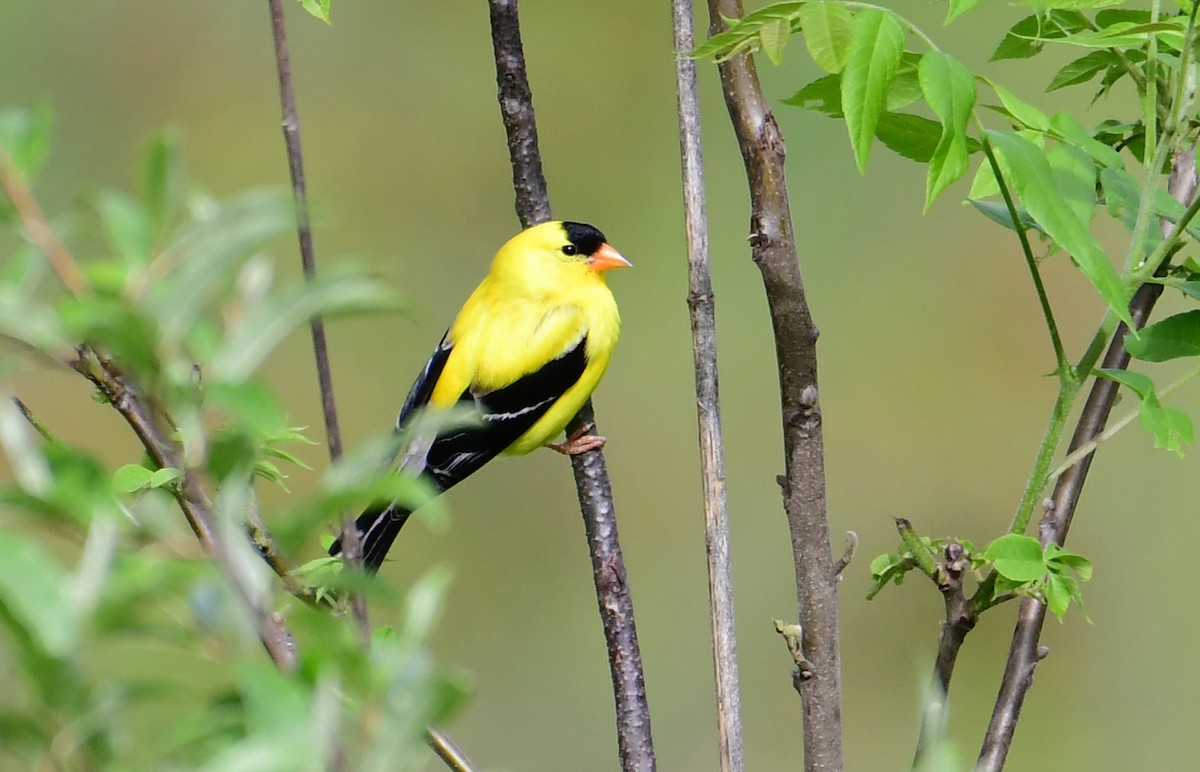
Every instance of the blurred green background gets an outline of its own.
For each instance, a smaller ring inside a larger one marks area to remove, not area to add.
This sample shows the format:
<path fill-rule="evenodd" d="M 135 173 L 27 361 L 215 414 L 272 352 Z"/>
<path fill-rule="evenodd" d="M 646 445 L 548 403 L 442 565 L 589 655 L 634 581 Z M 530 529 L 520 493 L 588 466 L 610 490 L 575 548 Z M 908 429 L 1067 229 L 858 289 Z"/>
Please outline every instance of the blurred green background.
<path fill-rule="evenodd" d="M 792 201 L 810 302 L 821 329 L 821 379 L 834 549 L 851 528 L 863 542 L 841 588 L 847 765 L 850 770 L 907 770 L 941 614 L 940 596 L 919 577 L 866 603 L 870 557 L 896 547 L 892 516 L 909 517 L 922 532 L 988 541 L 1008 526 L 1054 396 L 1051 353 L 1016 241 L 959 202 L 967 190 L 961 182 L 923 218 L 923 170 L 877 146 L 867 176 L 856 173 L 842 124 L 778 104 L 817 73 L 797 39 L 781 68 L 761 68 L 788 141 Z M 664 770 L 715 770 L 717 763 L 668 2 L 524 2 L 524 40 L 555 214 L 597 224 L 636 267 L 610 277 L 624 319 L 624 339 L 596 400 L 636 608 L 659 759 Z M 315 243 L 323 266 L 349 258 L 376 268 L 412 299 L 412 316 L 336 323 L 329 332 L 345 437 L 351 445 L 389 426 L 416 372 L 499 245 L 516 231 L 505 142 L 497 111 L 486 7 L 478 3 L 335 3 L 332 28 L 287 7 L 310 190 L 322 213 Z M 485 769 L 603 770 L 616 768 L 609 677 L 569 466 L 549 452 L 494 464 L 448 495 L 452 526 L 439 535 L 418 521 L 407 528 L 382 575 L 401 587 L 433 565 L 449 563 L 457 574 L 434 646 L 439 661 L 470 674 L 474 695 L 449 730 Z M 0 104 L 47 99 L 56 114 L 52 156 L 38 189 L 49 211 L 62 211 L 95 186 L 132 188 L 143 143 L 165 125 L 183 131 L 192 180 L 218 193 L 287 182 L 266 2 L 6 0 L 0 14 Z M 1195 542 L 1196 458 L 1164 455 L 1136 425 L 1105 447 L 1093 469 L 1069 545 L 1094 560 L 1098 571 L 1084 593 L 1093 625 L 1076 613 L 1045 628 L 1052 655 L 1039 669 L 1010 757 L 1012 770 L 1183 769 L 1200 754 L 1195 718 L 1197 621 L 1185 598 Z M 788 535 L 774 478 L 782 469 L 773 347 L 759 276 L 745 249 L 748 213 L 744 177 L 711 64 L 701 65 L 747 764 L 753 770 L 796 768 L 801 756 L 799 705 L 790 683 L 791 661 L 770 620 L 796 611 Z M 121 464 L 138 458 L 112 411 L 92 403 L 78 378 L 44 370 L 24 380 L 22 395 L 55 430 Z M 964 649 L 952 696 L 952 737 L 972 759 L 999 683 L 1014 607 L 987 615 Z M 971 66 L 980 66 L 1021 9 L 992 2 L 942 31 L 943 4 L 905 2 L 900 9 Z M 1069 349 L 1077 354 L 1103 310 L 1084 280 L 1060 257 L 1047 262 L 1047 279 Z M 321 426 L 307 336 L 296 336 L 267 370 L 297 425 Z M 1084 108 L 1090 94 L 1039 94 L 1063 55 L 990 67 L 989 74 L 1047 109 Z M 1121 91 L 1084 117 L 1089 126 L 1109 113 L 1128 117 L 1129 94 Z M 297 273 L 291 243 L 278 249 L 279 274 Z M 289 485 L 302 496 L 314 476 L 298 470 Z M 1171 402 L 1195 410 L 1195 388 Z M 384 625 L 396 611 L 378 606 L 372 620 Z M 323 448 L 300 451 L 320 469 Z"/>

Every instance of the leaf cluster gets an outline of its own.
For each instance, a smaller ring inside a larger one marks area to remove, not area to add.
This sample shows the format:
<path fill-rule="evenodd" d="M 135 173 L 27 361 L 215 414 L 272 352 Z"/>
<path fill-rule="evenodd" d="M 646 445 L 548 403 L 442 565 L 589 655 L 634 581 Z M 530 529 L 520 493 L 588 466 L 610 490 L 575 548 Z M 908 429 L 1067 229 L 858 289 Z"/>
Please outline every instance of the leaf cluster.
<path fill-rule="evenodd" d="M 448 580 L 445 570 L 432 571 L 401 600 L 406 610 L 399 629 L 377 631 L 368 654 L 353 627 L 327 607 L 348 589 L 380 596 L 379 584 L 332 568 L 327 558 L 282 579 L 294 589 L 297 575 L 318 586 L 318 603 L 303 602 L 287 594 L 261 554 L 311 545 L 330 522 L 371 502 L 399 500 L 418 506 L 429 496 L 417 482 L 389 473 L 398 438 L 383 437 L 323 472 L 311 494 L 273 514 L 287 525 L 278 541 L 268 541 L 259 511 L 257 481 L 284 484 L 284 468 L 309 469 L 291 448 L 308 441 L 257 374 L 278 346 L 312 317 L 392 311 L 400 306 L 394 294 L 360 271 L 340 270 L 308 283 L 278 286 L 268 249 L 295 224 L 292 201 L 281 191 L 253 191 L 220 201 L 193 189 L 186 179 L 178 135 L 166 133 L 149 143 L 136 195 L 105 189 L 87 197 L 83 210 L 51 221 L 38 211 L 32 190 L 49 148 L 49 110 L 0 110 L 0 225 L 28 238 L 0 259 L 0 335 L 10 344 L 0 353 L 7 394 L 11 374 L 29 366 L 71 367 L 96 384 L 100 410 L 118 409 L 147 449 L 113 469 L 54 435 L 59 405 L 42 405 L 34 422 L 7 397 L 0 401 L 0 443 L 15 474 L 0 495 L 0 657 L 13 660 L 0 710 L 0 767 L 79 769 L 200 767 L 216 769 L 260 768 L 265 758 L 277 769 L 409 769 L 423 764 L 425 727 L 451 710 L 464 692 L 460 679 L 439 669 L 424 648 Z M 281 615 L 295 639 L 296 668 L 282 671 L 264 654 L 250 608 Z M 223 546 L 224 562 L 202 557 L 178 506 L 209 511 L 206 539 Z M 151 664 L 127 674 L 97 652 L 156 651 Z M 189 704 L 168 728 L 137 717 L 178 708 Z M 199 683 L 179 676 L 208 668 L 217 674 Z"/>

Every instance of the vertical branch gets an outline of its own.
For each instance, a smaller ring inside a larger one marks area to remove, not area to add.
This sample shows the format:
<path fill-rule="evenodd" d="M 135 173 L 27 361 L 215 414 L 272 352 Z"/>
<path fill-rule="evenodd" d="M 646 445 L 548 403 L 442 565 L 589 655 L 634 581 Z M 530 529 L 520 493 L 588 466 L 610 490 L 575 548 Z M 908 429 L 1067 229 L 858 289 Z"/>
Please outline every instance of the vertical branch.
<path fill-rule="evenodd" d="M 1047 652 L 1038 644 L 1045 619 L 1046 605 L 1026 597 L 1020 605 L 1004 674 L 976 768 L 980 772 L 992 772 L 1003 769 L 1025 698 L 1032 683 L 1036 666 Z M 1042 523 L 1041 537 L 1044 545 L 1051 541 L 1064 545 L 1094 455 L 1094 440 L 1103 432 L 1117 395 L 1118 384 L 1112 380 L 1096 378 L 1084 406 L 1068 449 L 1068 455 L 1090 444 L 1093 448 L 1059 477 Z M 1182 203 L 1189 204 L 1195 199 L 1197 190 L 1195 149 L 1188 146 L 1175 155 L 1168 185 L 1170 194 Z M 1160 284 L 1146 283 L 1137 290 L 1129 304 L 1130 314 L 1137 328 L 1144 326 L 1164 288 Z M 1110 343 L 1101 366 L 1105 368 L 1125 368 L 1131 359 L 1123 344 L 1129 329 L 1123 322 L 1118 327 Z M 1169 222 L 1162 222 L 1164 236 L 1169 236 L 1174 228 Z"/>
<path fill-rule="evenodd" d="M 687 55 L 694 47 L 693 0 L 673 0 L 672 8 L 685 214 L 689 265 L 689 293 L 697 399 L 701 469 L 704 493 L 705 539 L 707 555 L 721 763 L 722 772 L 738 772 L 744 767 L 732 577 L 716 350 L 715 303 L 711 280 L 696 62 Z"/>
<path fill-rule="evenodd" d="M 641 658 L 630 591 L 618 535 L 609 477 L 602 452 L 597 449 L 571 458 L 590 553 L 599 609 L 606 639 L 614 692 L 619 755 L 623 770 L 652 770 L 656 766 Z M 488 0 L 501 112 L 506 132 L 512 166 L 518 218 L 525 227 L 550 219 L 551 210 L 537 142 L 536 125 L 520 34 L 517 0 Z M 567 427 L 568 433 L 595 423 L 590 399 Z"/>
<path fill-rule="evenodd" d="M 797 596 L 805 656 L 815 666 L 812 675 L 800 683 L 806 770 L 839 770 L 843 767 L 838 609 L 836 583 L 827 518 L 822 425 L 817 378 L 816 344 L 818 333 L 807 304 L 793 232 L 784 171 L 785 143 L 761 90 L 752 58 L 742 53 L 719 65 L 722 89 L 746 169 L 751 202 L 750 241 L 752 256 L 762 275 L 776 343 L 785 453 L 785 475 L 780 479 L 793 548 Z M 744 15 L 740 0 L 708 0 L 711 34 L 725 29 L 722 17 L 736 18 Z"/>
<path fill-rule="evenodd" d="M 536 122 L 520 33 L 517 0 L 488 0 L 498 91 L 498 98 L 511 161 L 516 211 L 523 228 L 551 219 L 551 209 L 539 149 Z"/>
<path fill-rule="evenodd" d="M 282 112 L 282 125 L 296 210 L 298 236 L 302 266 L 306 279 L 315 279 L 316 267 L 307 198 L 301 146 L 299 117 L 296 109 L 282 4 L 282 0 L 269 0 Z M 318 375 L 327 440 L 331 459 L 336 460 L 342 456 L 342 444 L 334 394 L 323 321 L 319 316 L 311 320 L 311 332 Z"/>
<path fill-rule="evenodd" d="M 303 270 L 306 280 L 313 280 L 317 275 L 303 166 L 298 113 L 296 107 L 282 4 L 282 0 L 268 0 L 269 4 L 281 100 L 282 123 L 297 218 L 297 230 Z M 342 457 L 342 444 L 323 320 L 318 316 L 312 318 L 310 325 L 329 452 L 332 462 Z M 472 763 L 447 734 L 435 727 L 426 727 L 426 741 L 448 768 L 468 772 L 473 768 Z M 361 539 L 352 516 L 343 520 L 340 536 L 341 554 L 345 562 L 361 570 Z M 369 651 L 372 633 L 365 596 L 354 591 L 349 597 L 352 614 L 365 652 Z"/>
<path fill-rule="evenodd" d="M 269 4 L 279 85 L 282 115 L 282 124 L 296 213 L 298 237 L 303 274 L 311 282 L 317 274 L 304 174 L 299 119 L 295 101 L 282 0 L 268 0 Z M 310 326 L 329 453 L 333 462 L 342 456 L 342 444 L 323 319 L 315 315 L 310 322 Z M 360 536 L 351 517 L 347 517 L 342 524 L 341 533 L 342 556 L 349 564 L 361 567 L 361 551 Z M 364 646 L 369 646 L 371 631 L 366 602 L 360 593 L 351 593 L 349 603 Z"/>

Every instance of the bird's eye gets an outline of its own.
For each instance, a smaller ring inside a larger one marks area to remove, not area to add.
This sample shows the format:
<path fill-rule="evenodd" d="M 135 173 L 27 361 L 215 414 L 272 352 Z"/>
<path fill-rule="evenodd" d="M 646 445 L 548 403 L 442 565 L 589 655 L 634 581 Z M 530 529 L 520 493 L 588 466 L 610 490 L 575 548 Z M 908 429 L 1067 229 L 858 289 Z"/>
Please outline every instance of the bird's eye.
<path fill-rule="evenodd" d="M 568 244 L 563 246 L 561 251 L 566 255 L 571 256 L 575 256 L 578 252 L 578 248 L 572 244 Z"/>

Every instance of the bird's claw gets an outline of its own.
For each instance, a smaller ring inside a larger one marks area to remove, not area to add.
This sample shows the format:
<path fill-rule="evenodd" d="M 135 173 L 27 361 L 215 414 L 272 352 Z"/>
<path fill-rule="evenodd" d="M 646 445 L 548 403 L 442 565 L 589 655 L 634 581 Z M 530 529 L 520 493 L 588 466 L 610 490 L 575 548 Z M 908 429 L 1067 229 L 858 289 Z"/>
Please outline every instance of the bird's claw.
<path fill-rule="evenodd" d="M 564 455 L 571 456 L 578 455 L 601 448 L 606 444 L 606 438 L 602 436 L 589 434 L 595 427 L 594 423 L 588 423 L 570 434 L 564 443 L 548 443 L 547 447 Z"/>

